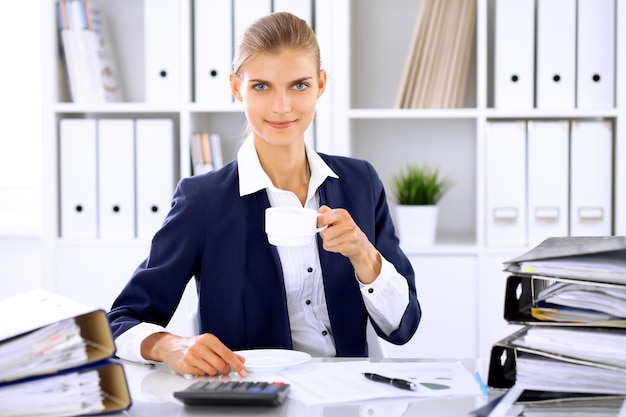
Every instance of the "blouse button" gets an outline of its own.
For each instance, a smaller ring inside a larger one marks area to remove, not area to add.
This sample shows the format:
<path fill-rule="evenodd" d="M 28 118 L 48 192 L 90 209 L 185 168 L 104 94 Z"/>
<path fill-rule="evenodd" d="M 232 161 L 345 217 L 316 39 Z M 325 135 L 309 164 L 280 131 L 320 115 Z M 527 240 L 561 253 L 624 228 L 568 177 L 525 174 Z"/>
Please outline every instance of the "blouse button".
<path fill-rule="evenodd" d="M 328 331 L 327 330 L 323 330 L 322 333 L 323 336 L 327 336 L 328 335 Z"/>
<path fill-rule="evenodd" d="M 310 305 L 311 304 L 311 300 L 308 299 L 305 301 L 306 305 Z"/>
<path fill-rule="evenodd" d="M 374 289 L 373 288 L 369 288 L 368 291 L 368 293 L 372 294 L 374 291 Z"/>
<path fill-rule="evenodd" d="M 313 272 L 313 268 L 312 267 L 308 267 L 307 270 L 308 274 L 309 273 Z"/>

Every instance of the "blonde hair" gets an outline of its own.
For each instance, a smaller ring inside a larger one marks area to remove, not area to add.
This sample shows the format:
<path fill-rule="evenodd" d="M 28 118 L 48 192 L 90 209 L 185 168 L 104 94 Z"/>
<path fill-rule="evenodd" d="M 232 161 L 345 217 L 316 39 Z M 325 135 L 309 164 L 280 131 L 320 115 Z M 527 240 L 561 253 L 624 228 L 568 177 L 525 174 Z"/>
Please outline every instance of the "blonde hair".
<path fill-rule="evenodd" d="M 320 49 L 314 32 L 304 20 L 288 12 L 275 12 L 259 19 L 250 26 L 243 35 L 233 61 L 233 71 L 239 76 L 242 68 L 250 59 L 259 53 L 277 54 L 286 49 L 301 49 L 311 52 L 317 63 L 318 73 L 321 67 Z"/>

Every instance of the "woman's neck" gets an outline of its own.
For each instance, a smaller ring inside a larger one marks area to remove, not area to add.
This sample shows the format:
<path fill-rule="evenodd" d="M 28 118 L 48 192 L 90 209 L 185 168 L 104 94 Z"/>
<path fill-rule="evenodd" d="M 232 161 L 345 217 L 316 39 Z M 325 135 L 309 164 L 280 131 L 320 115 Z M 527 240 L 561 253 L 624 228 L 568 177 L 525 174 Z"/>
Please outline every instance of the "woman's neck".
<path fill-rule="evenodd" d="M 302 143 L 296 146 L 275 146 L 266 144 L 257 147 L 257 152 L 262 167 L 269 177 L 275 187 L 287 191 L 293 192 L 298 198 L 303 206 L 305 205 L 311 173 L 306 154 L 305 145 Z"/>

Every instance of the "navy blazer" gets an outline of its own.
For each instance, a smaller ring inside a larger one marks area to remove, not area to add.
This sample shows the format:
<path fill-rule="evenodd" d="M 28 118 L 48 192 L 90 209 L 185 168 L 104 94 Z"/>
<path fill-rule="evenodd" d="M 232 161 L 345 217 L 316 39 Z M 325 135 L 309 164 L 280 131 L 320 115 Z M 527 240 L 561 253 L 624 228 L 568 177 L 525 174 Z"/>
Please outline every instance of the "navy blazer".
<path fill-rule="evenodd" d="M 191 277 L 195 277 L 199 301 L 199 331 L 213 334 L 232 350 L 252 348 L 292 348 L 291 336 L 282 270 L 277 249 L 269 243 L 264 230 L 264 211 L 270 204 L 265 190 L 243 197 L 239 195 L 237 161 L 232 161 L 221 169 L 202 175 L 185 178 L 180 181 L 174 194 L 171 209 L 161 228 L 154 236 L 148 258 L 137 269 L 114 303 L 108 315 L 115 338 L 141 321 L 167 326 Z M 406 278 L 409 286 L 409 302 L 399 328 L 387 337 L 373 324 L 380 336 L 394 344 L 405 344 L 417 329 L 421 316 L 411 264 L 399 246 L 390 215 L 383 186 L 373 167 L 367 162 L 357 159 L 319 154 L 340 178 L 327 178 L 319 190 L 320 204 L 335 208 L 345 208 L 381 254 Z M 343 255 L 324 251 L 318 235 L 318 244 L 331 329 L 335 341 L 337 356 L 367 356 L 366 327 L 368 316 L 351 262 Z"/>

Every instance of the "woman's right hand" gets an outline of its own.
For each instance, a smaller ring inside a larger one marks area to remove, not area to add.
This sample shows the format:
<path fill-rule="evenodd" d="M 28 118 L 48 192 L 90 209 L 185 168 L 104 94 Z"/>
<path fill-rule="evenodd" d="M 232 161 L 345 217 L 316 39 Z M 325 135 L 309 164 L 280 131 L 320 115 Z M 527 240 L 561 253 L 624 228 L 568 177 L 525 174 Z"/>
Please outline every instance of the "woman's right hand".
<path fill-rule="evenodd" d="M 159 332 L 148 336 L 141 344 L 141 355 L 147 360 L 163 362 L 176 372 L 180 374 L 188 374 L 201 376 L 222 374 L 227 375 L 233 370 L 244 378 L 247 374 L 244 364 L 246 358 L 236 354 L 222 343 L 215 335 L 207 333 L 190 337 L 183 337 L 164 332 Z"/>

